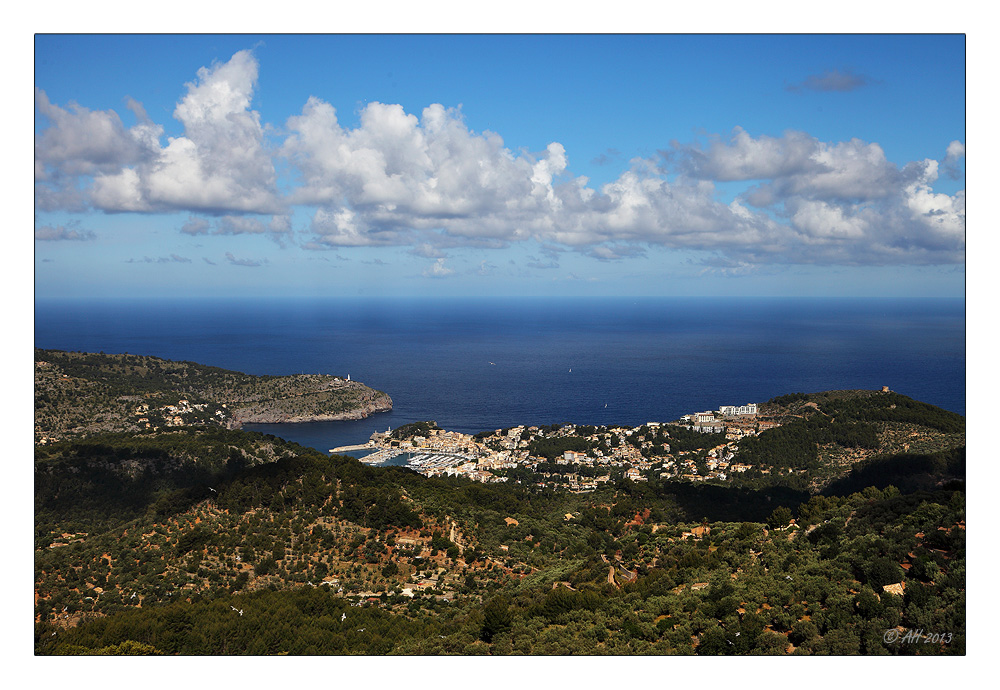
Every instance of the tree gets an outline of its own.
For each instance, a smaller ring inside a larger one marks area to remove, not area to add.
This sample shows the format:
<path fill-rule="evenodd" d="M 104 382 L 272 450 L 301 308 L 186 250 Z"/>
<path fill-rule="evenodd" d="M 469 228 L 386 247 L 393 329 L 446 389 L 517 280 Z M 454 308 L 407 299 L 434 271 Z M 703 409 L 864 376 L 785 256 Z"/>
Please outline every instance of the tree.
<path fill-rule="evenodd" d="M 119 644 L 107 646 L 94 651 L 93 654 L 104 656 L 134 656 L 161 655 L 164 653 L 151 645 L 131 640 L 126 640 Z"/>
<path fill-rule="evenodd" d="M 513 614 L 510 610 L 509 600 L 501 594 L 491 599 L 484 608 L 484 618 L 480 633 L 480 639 L 486 642 L 492 642 L 495 636 L 511 629 L 513 622 Z"/>
<path fill-rule="evenodd" d="M 872 560 L 865 569 L 868 582 L 873 588 L 880 588 L 885 585 L 898 582 L 902 579 L 903 571 L 901 567 L 892 560 L 886 557 L 882 557 Z"/>
<path fill-rule="evenodd" d="M 788 525 L 792 517 L 791 510 L 784 506 L 778 506 L 771 514 L 768 519 L 768 524 L 772 529 L 776 529 L 784 527 Z"/>

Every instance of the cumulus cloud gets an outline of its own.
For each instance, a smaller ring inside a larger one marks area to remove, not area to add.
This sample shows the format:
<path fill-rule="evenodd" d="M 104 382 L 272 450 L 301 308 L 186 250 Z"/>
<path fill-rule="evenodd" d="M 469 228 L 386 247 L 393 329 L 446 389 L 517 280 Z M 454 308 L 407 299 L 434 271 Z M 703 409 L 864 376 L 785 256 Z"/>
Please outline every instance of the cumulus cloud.
<path fill-rule="evenodd" d="M 438 258 L 430 268 L 424 271 L 422 275 L 425 277 L 441 278 L 456 273 L 453 269 L 446 267 L 444 258 Z"/>
<path fill-rule="evenodd" d="M 843 71 L 832 69 L 821 74 L 808 76 L 802 82 L 788 86 L 787 90 L 794 91 L 805 90 L 846 92 L 855 90 L 873 83 L 872 79 L 864 75 L 856 73 L 849 69 Z"/>
<path fill-rule="evenodd" d="M 946 162 L 953 163 L 965 157 L 965 146 L 963 142 L 955 140 L 948 145 L 946 153 Z"/>
<path fill-rule="evenodd" d="M 949 178 L 954 179 L 959 179 L 964 175 L 959 163 L 965 159 L 965 146 L 963 142 L 955 140 L 948 145 L 945 158 L 942 162 L 942 169 Z"/>
<path fill-rule="evenodd" d="M 109 212 L 153 212 L 184 210 L 215 214 L 232 213 L 279 213 L 283 207 L 276 189 L 276 176 L 270 152 L 266 148 L 259 114 L 250 107 L 258 72 L 257 61 L 249 51 L 239 51 L 227 62 L 200 69 L 172 114 L 184 127 L 184 135 L 169 138 L 165 147 L 160 144 L 163 128 L 151 122 L 140 104 L 130 99 L 128 105 L 140 123 L 127 131 L 114 111 L 94 112 L 74 105 L 68 110 L 52 105 L 42 91 L 36 91 L 36 109 L 52 123 L 36 138 L 36 177 L 59 189 L 60 175 L 92 175 L 87 201 L 92 207 Z M 66 179 L 61 186 L 71 188 L 77 180 Z"/>
<path fill-rule="evenodd" d="M 556 140 L 537 152 L 510 149 L 498 133 L 469 129 L 460 109 L 432 103 L 416 115 L 395 104 L 372 102 L 360 110 L 356 126 L 345 126 L 331 103 L 312 95 L 284 124 L 281 141 L 269 148 L 265 132 L 277 130 L 264 124 L 252 105 L 259 67 L 251 51 L 240 51 L 224 62 L 200 69 L 173 111 L 184 132 L 163 142 L 163 128 L 152 122 L 139 102 L 126 101 L 137 123 L 127 128 L 115 112 L 52 104 L 42 90 L 36 91 L 36 111 L 48 125 L 36 135 L 36 205 L 40 210 L 93 208 L 109 212 L 190 212 L 179 231 L 186 235 L 266 236 L 282 245 L 292 240 L 291 210 L 294 206 L 309 217 L 303 249 L 398 246 L 434 262 L 425 274 L 437 278 L 454 272 L 445 263 L 452 248 L 501 248 L 528 241 L 539 242 L 547 259 L 530 259 L 535 268 L 558 265 L 558 251 L 574 250 L 604 262 L 640 257 L 650 247 L 702 250 L 739 266 L 763 263 L 959 263 L 964 260 L 965 192 L 948 195 L 933 190 L 938 175 L 960 178 L 966 148 L 960 140 L 949 143 L 942 159 L 893 163 L 878 143 L 856 139 L 827 143 L 805 132 L 754 135 L 738 127 L 729 134 L 691 143 L 672 142 L 654 158 L 635 158 L 618 177 L 598 188 L 571 170 L 571 153 Z M 843 91 L 873 83 L 870 78 L 847 70 L 833 70 L 809 77 L 791 88 Z M 745 183 L 737 198 L 722 201 L 718 183 Z M 41 239 L 86 239 L 40 227 Z M 620 152 L 610 149 L 593 162 L 604 165 L 620 158 Z M 278 189 L 276 169 L 291 172 Z M 226 257 L 236 265 L 261 265 L 257 262 Z"/>
<path fill-rule="evenodd" d="M 148 122 L 142 113 L 144 121 L 130 129 L 126 129 L 117 113 L 111 110 L 93 111 L 72 102 L 66 109 L 52 104 L 44 91 L 35 87 L 35 108 L 42 117 L 50 123 L 35 137 L 35 178 L 45 180 L 62 176 L 118 172 L 122 167 L 140 163 L 153 157 L 162 128 Z"/>
<path fill-rule="evenodd" d="M 664 160 L 687 176 L 704 180 L 744 180 L 757 182 L 729 206 L 735 214 L 748 222 L 766 217 L 774 221 L 761 229 L 760 242 L 736 252 L 732 244 L 719 244 L 722 250 L 741 260 L 813 263 L 951 263 L 964 261 L 965 192 L 950 195 L 933 193 L 932 186 L 938 175 L 938 163 L 933 160 L 914 161 L 900 167 L 889 161 L 878 144 L 855 139 L 836 143 L 822 142 L 801 132 L 786 132 L 782 137 L 752 136 L 738 127 L 727 142 L 718 137 L 705 144 L 681 145 L 675 142 L 670 150 L 662 152 Z M 948 161 L 964 155 L 964 146 L 955 141 L 948 147 Z"/>
<path fill-rule="evenodd" d="M 46 241 L 87 241 L 95 239 L 96 235 L 92 231 L 86 230 L 77 230 L 72 223 L 67 225 L 51 226 L 44 226 L 36 227 L 34 235 L 35 240 Z"/>
<path fill-rule="evenodd" d="M 301 173 L 302 185 L 292 195 L 296 202 L 318 205 L 312 221 L 315 245 L 348 246 L 412 245 L 415 253 L 427 256 L 448 244 L 470 246 L 502 246 L 529 238 L 581 248 L 603 243 L 651 242 L 673 246 L 706 246 L 718 241 L 723 233 L 738 243 L 755 241 L 767 219 L 735 214 L 728 206 L 714 201 L 712 184 L 697 182 L 669 184 L 650 161 L 637 160 L 618 180 L 602 187 L 600 193 L 589 187 L 587 178 L 568 174 L 568 157 L 563 146 L 553 141 L 540 154 L 512 153 L 496 133 L 474 133 L 465 126 L 459 111 L 432 104 L 418 118 L 397 107 L 373 102 L 363 109 L 357 129 L 341 127 L 333 106 L 311 97 L 300 115 L 288 120 L 290 135 L 280 150 Z M 429 231 L 438 235 L 433 244 L 421 241 Z"/>
<path fill-rule="evenodd" d="M 207 220 L 203 218 L 191 217 L 183 224 L 180 230 L 182 233 L 192 235 L 203 235 L 208 234 L 211 228 L 211 223 Z"/>
<path fill-rule="evenodd" d="M 964 199 L 932 196 L 933 161 L 919 161 L 900 167 L 889 161 L 878 144 L 857 139 L 829 144 L 802 132 L 756 137 L 737 127 L 727 141 L 717 136 L 705 144 L 672 144 L 656 162 L 637 158 L 619 178 L 594 191 L 583 177 L 570 176 L 565 148 L 553 142 L 540 154 L 513 154 L 496 135 L 471 133 L 462 123 L 460 113 L 437 107 L 426 108 L 422 119 L 406 115 L 400 108 L 371 104 L 364 110 L 358 130 L 342 129 L 331 106 L 311 98 L 302 115 L 292 118 L 283 152 L 303 171 L 304 185 L 297 193 L 319 206 L 312 223 L 316 245 L 345 246 L 410 245 L 412 253 L 429 258 L 444 258 L 443 246 L 508 243 L 531 239 L 553 246 L 572 247 L 604 262 L 640 256 L 647 245 L 725 252 L 736 261 L 840 262 L 960 261 L 963 251 Z M 716 181 L 745 181 L 755 184 L 728 205 L 717 200 Z M 466 186 L 450 175 L 456 169 L 468 171 Z M 535 268 L 556 264 L 532 260 Z"/>
<path fill-rule="evenodd" d="M 259 218 L 243 216 L 223 216 L 218 220 L 216 233 L 226 235 L 253 234 L 263 234 L 267 232 L 267 227 Z"/>
<path fill-rule="evenodd" d="M 465 126 L 460 111 L 435 104 L 424 109 L 420 118 L 404 112 L 401 106 L 370 102 L 361 113 L 357 129 L 342 128 L 332 106 L 313 96 L 300 114 L 288 120 L 290 135 L 280 150 L 300 172 L 303 185 L 291 194 L 292 201 L 320 206 L 312 222 L 319 242 L 348 246 L 408 243 L 419 240 L 420 230 L 440 230 L 451 237 L 507 242 L 526 238 L 530 234 L 522 225 L 537 222 L 547 208 L 560 206 L 552 181 L 566 168 L 566 156 L 560 144 L 552 142 L 542 154 L 517 156 L 504 147 L 501 137 L 490 132 L 474 133 Z"/>
<path fill-rule="evenodd" d="M 191 235 L 265 235 L 281 244 L 292 235 L 291 221 L 289 216 L 272 216 L 268 222 L 258 216 L 234 215 L 224 215 L 215 220 L 213 229 L 213 222 L 205 218 L 191 216 L 181 227 L 180 232 Z"/>
<path fill-rule="evenodd" d="M 802 132 L 787 132 L 781 137 L 762 136 L 754 138 L 741 127 L 736 127 L 728 141 L 714 136 L 706 146 L 685 146 L 672 141 L 672 148 L 660 152 L 663 157 L 681 172 L 691 177 L 724 181 L 765 179 L 818 171 L 821 165 L 812 158 L 819 144 L 817 140 Z"/>

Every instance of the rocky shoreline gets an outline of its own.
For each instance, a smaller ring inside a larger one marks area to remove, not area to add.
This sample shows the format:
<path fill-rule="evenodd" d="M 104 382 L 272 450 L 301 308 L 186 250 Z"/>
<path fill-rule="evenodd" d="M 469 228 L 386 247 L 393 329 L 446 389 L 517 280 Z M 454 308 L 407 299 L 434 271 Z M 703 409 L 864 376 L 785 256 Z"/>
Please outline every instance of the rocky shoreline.
<path fill-rule="evenodd" d="M 265 409 L 245 408 L 233 410 L 228 424 L 229 428 L 240 428 L 246 424 L 304 423 L 313 422 L 359 420 L 381 412 L 387 412 L 392 410 L 392 400 L 388 395 L 379 391 L 368 389 L 371 393 L 362 397 L 370 398 L 361 404 L 339 412 L 292 413 L 284 412 L 279 409 Z M 281 401 L 274 401 L 275 405 Z"/>

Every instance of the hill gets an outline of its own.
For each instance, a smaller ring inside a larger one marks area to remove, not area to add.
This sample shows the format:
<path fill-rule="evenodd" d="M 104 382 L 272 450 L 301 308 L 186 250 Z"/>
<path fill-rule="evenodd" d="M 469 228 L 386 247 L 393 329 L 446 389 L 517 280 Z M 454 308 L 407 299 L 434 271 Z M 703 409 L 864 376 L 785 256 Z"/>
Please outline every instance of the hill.
<path fill-rule="evenodd" d="M 788 477 L 778 483 L 812 492 L 821 491 L 870 465 L 889 467 L 885 462 L 894 457 L 918 457 L 951 452 L 965 447 L 965 420 L 962 416 L 890 391 L 844 390 L 808 394 L 796 393 L 777 397 L 759 405 L 758 422 L 776 425 L 754 437 L 744 439 L 739 443 L 741 461 L 754 467 L 744 475 L 743 486 L 758 488 L 776 483 L 775 477 Z M 961 467 L 953 462 L 949 473 L 943 464 L 932 481 L 940 483 L 964 477 L 964 453 Z"/>
<path fill-rule="evenodd" d="M 426 477 L 405 468 L 373 468 L 347 457 L 331 456 L 267 435 L 206 424 L 135 432 L 98 433 L 35 446 L 35 649 L 37 654 L 894 654 L 963 654 L 965 649 L 965 516 L 963 418 L 901 396 L 816 394 L 814 399 L 771 402 L 771 413 L 788 416 L 783 425 L 756 435 L 744 454 L 765 469 L 784 466 L 782 457 L 820 457 L 821 448 L 873 445 L 872 455 L 840 478 L 809 491 L 777 481 L 756 488 L 658 478 L 633 481 L 620 470 L 589 494 L 561 490 L 525 467 L 510 482 L 482 483 L 459 477 Z M 924 439 L 917 448 L 913 436 L 893 437 L 892 429 L 910 429 Z M 77 380 L 113 386 L 92 374 Z M 938 638 L 915 640 L 913 629 Z"/>
<path fill-rule="evenodd" d="M 192 425 L 208 425 L 234 429 L 248 423 L 269 423 L 353 419 L 392 409 L 391 397 L 357 382 L 329 375 L 256 376 L 184 361 L 172 361 L 141 355 L 67 352 L 35 349 L 35 435 L 36 443 L 114 431 L 131 432 Z"/>

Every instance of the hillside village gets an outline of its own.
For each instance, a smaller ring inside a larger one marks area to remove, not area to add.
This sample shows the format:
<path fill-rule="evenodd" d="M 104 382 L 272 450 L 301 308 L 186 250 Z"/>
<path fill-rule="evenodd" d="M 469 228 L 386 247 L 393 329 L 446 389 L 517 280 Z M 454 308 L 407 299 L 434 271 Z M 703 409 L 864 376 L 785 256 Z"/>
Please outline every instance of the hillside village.
<path fill-rule="evenodd" d="M 757 403 L 740 406 L 722 406 L 717 410 L 688 414 L 671 423 L 651 422 L 632 428 L 621 426 L 596 427 L 570 424 L 554 427 L 520 426 L 472 435 L 435 428 L 401 438 L 390 430 L 373 434 L 366 447 L 375 451 L 361 460 L 369 464 L 380 464 L 397 455 L 411 454 L 407 466 L 426 476 L 461 476 L 481 482 L 525 481 L 516 470 L 530 470 L 539 486 L 568 489 L 573 492 L 589 492 L 618 475 L 634 481 L 647 481 L 652 478 L 667 478 L 694 481 L 716 480 L 725 482 L 734 475 L 752 469 L 737 460 L 738 440 L 781 425 L 778 421 L 760 417 Z M 671 429 L 719 435 L 720 443 L 691 449 L 671 448 Z"/>
<path fill-rule="evenodd" d="M 35 637 L 37 654 L 350 654 L 859 654 L 964 653 L 964 417 L 884 390 L 787 394 L 757 405 L 729 406 L 638 426 L 524 425 L 467 435 L 420 421 L 375 434 L 363 447 L 365 464 L 335 451 L 330 456 L 273 436 L 191 421 L 235 408 L 232 402 L 208 404 L 190 393 L 141 397 L 118 389 L 107 396 L 123 404 L 123 419 L 152 426 L 133 433 L 104 433 L 35 445 Z M 46 419 L 72 419 L 80 400 L 54 385 L 39 388 Z M 886 631 L 908 636 L 918 629 L 948 632 L 923 644 L 887 644 Z M 367 467 L 397 454 L 413 469 Z M 84 387 L 84 379 L 58 379 Z"/>

